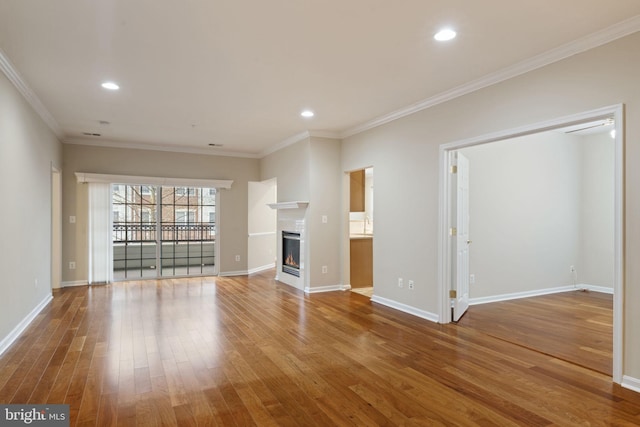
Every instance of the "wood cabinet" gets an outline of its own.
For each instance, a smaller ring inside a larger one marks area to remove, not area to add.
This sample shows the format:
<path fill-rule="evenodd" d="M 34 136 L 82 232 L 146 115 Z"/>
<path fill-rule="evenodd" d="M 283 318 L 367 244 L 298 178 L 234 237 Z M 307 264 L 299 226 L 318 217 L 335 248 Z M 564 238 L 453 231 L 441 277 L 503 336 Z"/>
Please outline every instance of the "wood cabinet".
<path fill-rule="evenodd" d="M 350 212 L 365 212 L 365 170 L 358 170 L 350 173 Z"/>
<path fill-rule="evenodd" d="M 358 238 L 350 240 L 350 283 L 352 288 L 373 286 L 373 238 Z"/>

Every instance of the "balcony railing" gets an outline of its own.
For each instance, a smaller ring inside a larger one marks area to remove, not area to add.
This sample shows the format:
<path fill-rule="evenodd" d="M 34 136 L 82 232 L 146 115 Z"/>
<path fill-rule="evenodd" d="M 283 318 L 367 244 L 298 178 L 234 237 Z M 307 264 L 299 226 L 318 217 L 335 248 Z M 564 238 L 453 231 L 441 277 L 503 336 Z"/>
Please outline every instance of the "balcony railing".
<path fill-rule="evenodd" d="M 163 223 L 160 225 L 162 241 L 173 241 L 177 242 L 188 241 L 215 241 L 215 223 L 197 223 L 193 224 L 177 223 Z M 157 242 L 157 228 L 156 224 L 150 223 L 131 223 L 113 222 L 113 243 L 126 243 Z"/>

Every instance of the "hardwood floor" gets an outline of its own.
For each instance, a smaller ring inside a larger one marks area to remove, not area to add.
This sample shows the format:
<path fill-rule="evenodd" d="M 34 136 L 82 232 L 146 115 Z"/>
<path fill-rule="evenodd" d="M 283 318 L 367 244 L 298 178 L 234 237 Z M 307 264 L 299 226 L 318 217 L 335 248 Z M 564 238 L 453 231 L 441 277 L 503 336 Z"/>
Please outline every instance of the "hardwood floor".
<path fill-rule="evenodd" d="M 612 376 L 613 320 L 613 295 L 584 291 L 574 291 L 521 299 L 472 306 L 459 322 L 462 326 L 470 327 L 494 337 L 532 349 L 608 375 Z"/>
<path fill-rule="evenodd" d="M 55 293 L 54 300 L 0 359 L 0 403 L 69 403 L 71 410 L 71 425 L 85 426 L 208 425 L 308 425 L 461 425 L 497 426 L 640 425 L 640 395 L 613 384 L 608 376 L 552 356 L 494 337 L 465 325 L 440 325 L 370 302 L 367 297 L 348 291 L 308 295 L 271 280 L 272 272 L 250 277 L 189 279 L 120 283 L 100 287 L 67 288 Z"/>

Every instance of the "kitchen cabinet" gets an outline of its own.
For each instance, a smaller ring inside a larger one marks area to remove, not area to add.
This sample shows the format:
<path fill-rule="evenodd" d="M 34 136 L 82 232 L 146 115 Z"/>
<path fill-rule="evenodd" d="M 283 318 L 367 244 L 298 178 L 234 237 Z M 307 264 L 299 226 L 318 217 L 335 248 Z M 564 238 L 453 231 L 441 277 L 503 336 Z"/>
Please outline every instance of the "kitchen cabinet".
<path fill-rule="evenodd" d="M 365 170 L 358 170 L 350 173 L 350 212 L 365 212 Z"/>
<path fill-rule="evenodd" d="M 373 286 L 373 238 L 350 238 L 350 283 L 352 288 Z"/>

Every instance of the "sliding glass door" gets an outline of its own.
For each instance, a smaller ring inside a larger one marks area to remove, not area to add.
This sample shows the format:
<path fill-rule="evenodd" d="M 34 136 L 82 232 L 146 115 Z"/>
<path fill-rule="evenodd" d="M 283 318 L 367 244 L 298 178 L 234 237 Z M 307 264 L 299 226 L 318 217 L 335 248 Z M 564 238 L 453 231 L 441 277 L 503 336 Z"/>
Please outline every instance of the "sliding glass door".
<path fill-rule="evenodd" d="M 161 187 L 161 219 L 161 249 L 160 254 L 161 276 L 205 275 L 215 273 L 214 255 L 215 235 L 215 204 L 216 190 L 211 188 Z"/>
<path fill-rule="evenodd" d="M 177 187 L 113 184 L 112 189 L 113 227 L 113 259 L 114 279 L 118 280 L 175 276 L 208 275 L 215 274 L 216 198 L 216 188 Z"/>

